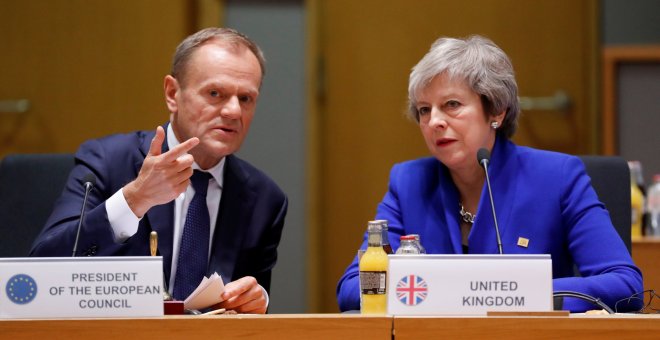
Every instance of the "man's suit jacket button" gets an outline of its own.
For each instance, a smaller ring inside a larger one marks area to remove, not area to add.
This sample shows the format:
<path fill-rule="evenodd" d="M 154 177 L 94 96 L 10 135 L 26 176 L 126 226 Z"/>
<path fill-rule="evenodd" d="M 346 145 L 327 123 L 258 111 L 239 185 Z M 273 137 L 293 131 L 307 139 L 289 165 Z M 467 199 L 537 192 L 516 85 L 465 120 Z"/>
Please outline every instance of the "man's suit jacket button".
<path fill-rule="evenodd" d="M 97 252 L 98 247 L 96 246 L 98 245 L 92 245 L 91 247 L 86 250 L 83 254 L 85 256 L 95 256 Z"/>

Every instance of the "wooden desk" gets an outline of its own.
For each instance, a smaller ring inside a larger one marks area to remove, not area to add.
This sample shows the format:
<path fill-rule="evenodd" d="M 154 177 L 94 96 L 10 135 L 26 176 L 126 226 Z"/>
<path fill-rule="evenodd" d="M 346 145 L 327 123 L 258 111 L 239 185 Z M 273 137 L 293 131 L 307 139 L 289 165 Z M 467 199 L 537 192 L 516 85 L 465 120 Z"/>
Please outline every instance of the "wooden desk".
<path fill-rule="evenodd" d="M 269 315 L 169 316 L 157 318 L 123 319 L 75 319 L 53 320 L 0 320 L 0 336 L 4 339 L 123 339 L 220 339 L 310 339 L 314 340 L 327 339 L 381 339 L 392 340 L 392 316 L 362 316 L 358 314 L 320 314 L 276 315 Z"/>
<path fill-rule="evenodd" d="M 660 332 L 660 315 L 610 315 L 598 316 L 572 315 L 568 317 L 432 317 L 394 317 L 394 339 L 399 340 L 410 339 L 414 340 L 439 338 L 448 339 L 564 339 L 605 339 L 609 338 L 642 339 L 657 339 Z"/>
<path fill-rule="evenodd" d="M 635 263 L 641 270 L 643 275 L 644 285 L 644 290 L 654 289 L 660 294 L 660 237 L 641 237 L 632 239 L 632 256 Z"/>
<path fill-rule="evenodd" d="M 415 317 L 385 316 L 362 316 L 358 314 L 299 314 L 295 315 L 256 315 L 202 316 L 169 316 L 158 318 L 120 319 L 15 320 L 0 320 L 0 336 L 5 339 L 98 339 L 215 339 L 219 338 L 236 339 L 309 339 L 313 340 L 334 339 L 346 340 L 351 339 L 398 339 L 469 338 L 538 339 L 556 339 L 575 338 L 580 340 L 610 338 L 616 336 L 633 339 L 656 339 L 660 333 L 660 315 L 616 315 L 594 316 L 574 315 L 562 317 L 497 316 L 483 317 Z"/>

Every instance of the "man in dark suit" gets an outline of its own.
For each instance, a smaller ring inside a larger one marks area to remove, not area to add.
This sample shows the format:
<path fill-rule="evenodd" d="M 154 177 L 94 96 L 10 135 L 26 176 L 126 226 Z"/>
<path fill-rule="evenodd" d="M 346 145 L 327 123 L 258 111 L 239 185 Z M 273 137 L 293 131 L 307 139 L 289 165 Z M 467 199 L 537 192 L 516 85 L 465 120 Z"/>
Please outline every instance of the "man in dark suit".
<path fill-rule="evenodd" d="M 84 193 L 83 178 L 89 174 L 96 176 L 96 184 L 88 199 L 88 208 L 80 235 L 78 255 L 112 256 L 117 255 L 136 256 L 149 255 L 149 235 L 152 230 L 159 234 L 159 253 L 163 256 L 165 280 L 177 299 L 185 299 L 203 277 L 217 271 L 226 283 L 221 307 L 244 313 L 266 313 L 271 272 L 276 262 L 277 252 L 287 208 L 287 198 L 278 186 L 262 172 L 232 154 L 239 149 L 247 133 L 254 114 L 264 71 L 264 57 L 258 46 L 239 32 L 229 29 L 209 28 L 189 36 L 178 47 L 174 57 L 171 74 L 163 79 L 166 103 L 171 114 L 169 123 L 150 131 L 114 135 L 84 143 L 76 154 L 76 164 L 50 218 L 31 250 L 32 256 L 68 256 L 73 248 Z M 195 253 L 203 268 L 195 272 L 193 263 L 189 261 L 190 252 Z M 191 234 L 192 228 L 203 228 L 201 233 Z"/>

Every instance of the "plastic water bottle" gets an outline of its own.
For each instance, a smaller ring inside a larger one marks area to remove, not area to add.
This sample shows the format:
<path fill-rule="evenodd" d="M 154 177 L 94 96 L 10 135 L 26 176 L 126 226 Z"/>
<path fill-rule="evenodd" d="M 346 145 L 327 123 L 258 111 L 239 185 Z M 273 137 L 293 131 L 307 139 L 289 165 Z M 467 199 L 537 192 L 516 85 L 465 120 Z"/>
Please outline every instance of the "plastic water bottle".
<path fill-rule="evenodd" d="M 656 174 L 653 178 L 653 185 L 649 189 L 647 195 L 647 211 L 649 215 L 649 219 L 646 228 L 646 235 L 653 236 L 660 236 L 660 174 Z"/>
<path fill-rule="evenodd" d="M 420 235 L 416 234 L 410 234 L 410 235 L 415 237 L 414 245 L 418 247 L 420 255 L 421 254 L 426 254 L 426 251 L 424 247 L 422 246 L 421 241 Z"/>
<path fill-rule="evenodd" d="M 418 246 L 415 244 L 416 240 L 414 235 L 402 235 L 404 236 L 400 236 L 400 245 L 396 252 L 396 254 L 420 254 L 420 250 Z"/>

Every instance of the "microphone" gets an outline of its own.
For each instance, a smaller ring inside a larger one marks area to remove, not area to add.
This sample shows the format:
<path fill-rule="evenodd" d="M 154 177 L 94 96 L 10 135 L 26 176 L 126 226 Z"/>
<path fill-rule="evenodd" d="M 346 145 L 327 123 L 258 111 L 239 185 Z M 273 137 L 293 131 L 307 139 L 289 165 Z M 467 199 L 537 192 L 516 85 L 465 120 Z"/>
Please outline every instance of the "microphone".
<path fill-rule="evenodd" d="M 495 209 L 491 186 L 489 179 L 488 170 L 488 166 L 489 162 L 490 154 L 488 150 L 484 148 L 480 148 L 477 153 L 477 159 L 480 166 L 484 168 L 486 177 L 486 181 L 489 194 L 492 211 L 494 222 L 496 234 L 499 253 L 500 255 L 503 254 L 502 245 Z"/>
<path fill-rule="evenodd" d="M 82 206 L 80 216 L 79 223 L 77 229 L 76 237 L 73 248 L 72 257 L 76 256 L 77 247 L 80 233 L 84 217 L 86 205 L 89 193 L 96 183 L 96 178 L 93 174 L 89 173 L 83 177 L 83 184 L 85 188 L 85 192 Z"/>

